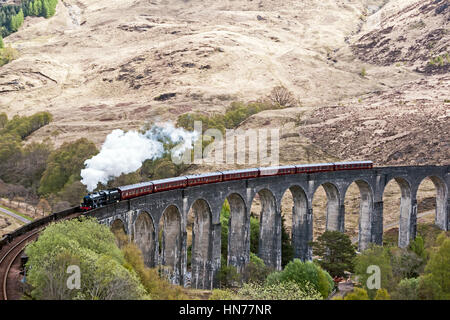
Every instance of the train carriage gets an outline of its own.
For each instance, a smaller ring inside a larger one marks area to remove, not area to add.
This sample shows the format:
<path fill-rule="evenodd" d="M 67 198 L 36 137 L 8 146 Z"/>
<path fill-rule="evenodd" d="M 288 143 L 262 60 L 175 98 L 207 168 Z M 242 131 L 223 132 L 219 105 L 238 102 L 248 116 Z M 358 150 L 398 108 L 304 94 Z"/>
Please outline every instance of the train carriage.
<path fill-rule="evenodd" d="M 223 173 L 219 171 L 215 172 L 203 174 L 198 174 L 186 176 L 187 180 L 187 185 L 189 186 L 193 186 L 203 184 L 214 183 L 223 181 Z"/>
<path fill-rule="evenodd" d="M 260 174 L 260 176 L 269 176 L 280 175 L 295 174 L 296 172 L 296 167 L 293 165 L 290 165 L 286 166 L 277 166 L 269 167 L 259 168 Z"/>
<path fill-rule="evenodd" d="M 152 193 L 154 191 L 154 187 L 152 182 L 143 182 L 145 183 L 141 183 L 125 186 L 121 186 L 117 188 L 120 192 L 121 194 L 122 200 L 124 200 L 141 196 Z"/>
<path fill-rule="evenodd" d="M 223 181 L 227 181 L 243 179 L 255 178 L 259 176 L 259 169 L 257 168 L 252 168 L 250 169 L 232 170 L 222 171 L 223 177 Z"/>
<path fill-rule="evenodd" d="M 296 169 L 296 173 L 314 173 L 319 172 L 334 171 L 334 164 L 332 163 L 322 163 L 320 164 L 315 164 L 299 165 L 295 165 Z"/>
<path fill-rule="evenodd" d="M 185 177 L 177 177 L 173 178 L 170 178 L 153 181 L 154 188 L 154 192 L 157 192 L 171 190 L 175 189 L 184 188 L 187 186 L 187 178 Z"/>
<path fill-rule="evenodd" d="M 338 162 L 334 163 L 336 171 L 341 170 L 355 170 L 368 169 L 372 169 L 373 167 L 373 162 L 371 161 L 354 161 L 352 162 Z"/>

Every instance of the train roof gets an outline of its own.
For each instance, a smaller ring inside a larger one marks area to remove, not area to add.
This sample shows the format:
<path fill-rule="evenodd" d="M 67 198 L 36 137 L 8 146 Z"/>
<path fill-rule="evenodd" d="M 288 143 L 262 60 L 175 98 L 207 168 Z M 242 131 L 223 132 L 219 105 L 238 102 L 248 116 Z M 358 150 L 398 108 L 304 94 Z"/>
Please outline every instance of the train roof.
<path fill-rule="evenodd" d="M 158 184 L 174 182 L 179 181 L 185 180 L 187 179 L 186 176 L 182 176 L 180 177 L 167 178 L 165 179 L 155 180 L 154 179 L 153 184 Z"/>
<path fill-rule="evenodd" d="M 191 179 L 207 177 L 215 176 L 220 175 L 222 175 L 222 172 L 218 171 L 214 172 L 212 172 L 197 174 L 193 174 L 185 176 L 186 178 Z"/>
<path fill-rule="evenodd" d="M 258 168 L 261 170 L 269 170 L 284 169 L 295 168 L 295 165 L 285 165 L 283 166 L 278 166 L 264 167 Z"/>
<path fill-rule="evenodd" d="M 325 166 L 331 166 L 335 164 L 333 163 L 315 163 L 313 164 L 305 164 L 295 165 L 295 167 L 308 167 Z"/>
<path fill-rule="evenodd" d="M 373 162 L 371 161 L 350 161 L 346 162 L 337 162 L 333 163 L 336 165 L 347 164 L 373 164 Z"/>
<path fill-rule="evenodd" d="M 242 173 L 247 172 L 252 172 L 260 170 L 257 168 L 248 168 L 250 169 L 245 169 L 231 170 L 221 171 L 221 173 L 226 174 Z"/>
<path fill-rule="evenodd" d="M 149 181 L 148 182 L 144 182 L 130 185 L 122 186 L 116 188 L 123 192 L 124 191 L 126 191 L 139 188 L 145 187 L 153 185 L 153 182 Z"/>

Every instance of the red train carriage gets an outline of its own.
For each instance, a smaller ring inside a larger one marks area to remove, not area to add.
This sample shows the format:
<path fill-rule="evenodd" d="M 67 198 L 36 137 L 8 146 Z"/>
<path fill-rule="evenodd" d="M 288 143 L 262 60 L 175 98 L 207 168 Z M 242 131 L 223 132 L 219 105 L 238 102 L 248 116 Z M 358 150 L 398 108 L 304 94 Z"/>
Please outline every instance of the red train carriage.
<path fill-rule="evenodd" d="M 185 177 L 177 177 L 173 178 L 164 179 L 153 181 L 154 188 L 154 192 L 165 191 L 174 189 L 185 188 L 187 185 L 187 178 Z"/>
<path fill-rule="evenodd" d="M 259 169 L 257 168 L 252 168 L 250 169 L 234 170 L 222 171 L 223 177 L 223 181 L 227 181 L 244 179 L 255 178 L 259 176 Z"/>
<path fill-rule="evenodd" d="M 154 191 L 153 184 L 152 182 L 143 182 L 145 183 L 140 183 L 126 186 L 122 186 L 117 188 L 121 194 L 121 199 L 124 200 L 133 198 L 141 196 L 152 193 Z"/>
<path fill-rule="evenodd" d="M 259 168 L 260 172 L 260 176 L 271 176 L 280 175 L 295 174 L 296 172 L 296 167 L 293 165 L 289 165 L 287 166 L 283 166 L 269 167 Z"/>
<path fill-rule="evenodd" d="M 312 173 L 319 172 L 334 171 L 334 164 L 332 163 L 324 163 L 320 164 L 316 164 L 300 165 L 296 165 L 296 173 Z"/>
<path fill-rule="evenodd" d="M 187 180 L 187 185 L 189 186 L 193 186 L 203 184 L 213 183 L 220 182 L 223 180 L 223 176 L 222 172 L 214 172 L 210 173 L 193 175 L 186 176 Z"/>
<path fill-rule="evenodd" d="M 372 169 L 373 167 L 373 162 L 371 161 L 356 161 L 354 162 L 340 162 L 334 163 L 336 171 L 341 170 L 355 170 L 368 169 Z"/>

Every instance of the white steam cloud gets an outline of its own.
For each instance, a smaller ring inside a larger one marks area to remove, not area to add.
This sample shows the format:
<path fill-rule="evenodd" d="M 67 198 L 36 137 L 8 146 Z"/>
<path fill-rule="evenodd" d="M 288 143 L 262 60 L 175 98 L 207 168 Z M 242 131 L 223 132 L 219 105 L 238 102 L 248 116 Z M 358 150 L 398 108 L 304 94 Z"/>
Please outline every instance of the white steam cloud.
<path fill-rule="evenodd" d="M 187 149 L 191 149 L 192 145 L 199 136 L 197 132 L 190 132 L 180 128 L 175 128 L 171 123 L 160 125 L 155 125 L 149 130 L 143 134 L 136 131 L 131 131 L 125 132 L 119 129 L 113 131 L 107 137 L 103 145 L 99 154 L 85 161 L 85 169 L 81 170 L 82 183 L 86 185 L 88 190 L 92 191 L 97 187 L 98 183 L 106 184 L 109 180 L 122 174 L 126 174 L 134 172 L 140 168 L 145 160 L 150 159 L 154 160 L 163 156 L 165 151 L 164 147 L 164 143 L 176 144 L 172 156 L 180 156 Z"/>

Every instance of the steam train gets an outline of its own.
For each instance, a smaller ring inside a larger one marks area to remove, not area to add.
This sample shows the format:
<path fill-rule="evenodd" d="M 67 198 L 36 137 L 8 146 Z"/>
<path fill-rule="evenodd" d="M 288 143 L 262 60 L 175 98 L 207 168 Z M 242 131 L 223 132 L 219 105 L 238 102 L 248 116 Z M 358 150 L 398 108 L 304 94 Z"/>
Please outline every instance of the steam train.
<path fill-rule="evenodd" d="M 307 174 L 321 172 L 349 170 L 354 170 L 373 169 L 373 161 L 356 161 L 354 162 L 343 162 L 300 165 L 291 165 L 270 167 L 256 168 L 238 170 L 220 171 L 209 173 L 185 176 L 151 181 L 104 190 L 88 194 L 84 197 L 83 202 L 80 206 L 81 211 L 87 211 L 113 203 L 134 198 L 153 193 L 183 188 L 226 181 L 238 180 L 270 176 L 277 176 L 293 174 Z"/>

